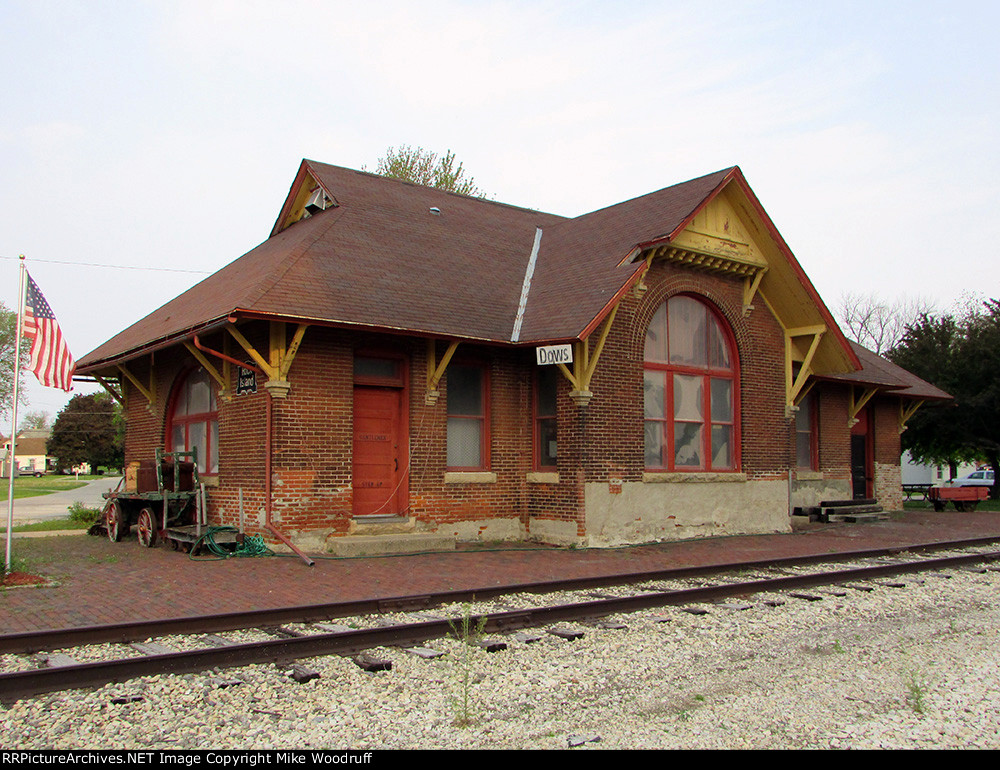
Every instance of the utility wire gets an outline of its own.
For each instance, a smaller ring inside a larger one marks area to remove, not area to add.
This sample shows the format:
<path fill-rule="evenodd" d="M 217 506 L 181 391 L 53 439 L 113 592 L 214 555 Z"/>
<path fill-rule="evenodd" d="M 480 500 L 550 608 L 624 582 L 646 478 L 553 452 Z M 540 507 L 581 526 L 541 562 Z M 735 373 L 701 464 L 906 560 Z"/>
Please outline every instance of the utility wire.
<path fill-rule="evenodd" d="M 44 259 L 32 259 L 31 262 L 69 265 L 114 269 L 148 271 L 171 272 L 201 274 L 208 275 L 210 271 L 157 267 L 139 266 L 117 265 Z M 0 256 L 0 259 L 11 260 L 20 259 L 20 257 Z"/>

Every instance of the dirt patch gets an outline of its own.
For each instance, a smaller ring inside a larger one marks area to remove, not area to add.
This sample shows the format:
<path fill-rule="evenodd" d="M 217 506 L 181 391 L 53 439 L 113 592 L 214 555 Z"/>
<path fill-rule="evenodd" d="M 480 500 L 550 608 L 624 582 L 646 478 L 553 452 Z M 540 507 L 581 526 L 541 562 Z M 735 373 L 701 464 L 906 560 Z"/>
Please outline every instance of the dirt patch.
<path fill-rule="evenodd" d="M 0 576 L 0 586 L 5 587 L 42 585 L 48 582 L 45 578 L 28 573 L 15 571 L 5 575 Z"/>

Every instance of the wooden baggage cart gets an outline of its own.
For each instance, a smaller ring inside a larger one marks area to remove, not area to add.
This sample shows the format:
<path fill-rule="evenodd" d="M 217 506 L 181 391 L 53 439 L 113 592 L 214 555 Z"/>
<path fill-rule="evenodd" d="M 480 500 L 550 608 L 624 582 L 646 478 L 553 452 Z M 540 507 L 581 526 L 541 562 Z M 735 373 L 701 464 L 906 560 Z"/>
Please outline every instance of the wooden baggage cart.
<path fill-rule="evenodd" d="M 987 499 L 989 490 L 986 486 L 942 486 L 940 487 L 931 487 L 928 491 L 928 497 L 933 504 L 935 511 L 943 511 L 951 501 L 957 511 L 974 511 L 980 501 Z"/>
<path fill-rule="evenodd" d="M 111 541 L 118 542 L 130 532 L 132 526 L 136 526 L 139 543 L 145 547 L 152 547 L 163 538 L 168 527 L 181 526 L 198 521 L 200 512 L 199 499 L 200 484 L 198 476 L 196 450 L 168 452 L 157 448 L 154 461 L 144 461 L 130 464 L 118 489 L 103 494 L 107 501 L 102 514 L 107 535 Z"/>

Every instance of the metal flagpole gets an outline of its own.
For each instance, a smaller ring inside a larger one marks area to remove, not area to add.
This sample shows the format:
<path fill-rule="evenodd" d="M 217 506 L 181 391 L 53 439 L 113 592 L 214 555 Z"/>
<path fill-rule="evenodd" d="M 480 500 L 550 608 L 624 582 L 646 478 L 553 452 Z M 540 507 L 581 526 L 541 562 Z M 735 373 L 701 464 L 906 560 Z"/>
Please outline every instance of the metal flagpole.
<path fill-rule="evenodd" d="M 25 301 L 26 277 L 25 256 L 20 254 L 19 299 L 15 343 L 15 351 L 13 395 L 9 460 L 9 476 L 5 566 L 5 573 L 9 574 L 12 570 L 12 554 L 11 547 L 13 523 L 14 483 L 16 464 L 16 437 L 17 411 L 19 395 L 20 363 L 20 350 L 23 331 L 23 320 Z"/>

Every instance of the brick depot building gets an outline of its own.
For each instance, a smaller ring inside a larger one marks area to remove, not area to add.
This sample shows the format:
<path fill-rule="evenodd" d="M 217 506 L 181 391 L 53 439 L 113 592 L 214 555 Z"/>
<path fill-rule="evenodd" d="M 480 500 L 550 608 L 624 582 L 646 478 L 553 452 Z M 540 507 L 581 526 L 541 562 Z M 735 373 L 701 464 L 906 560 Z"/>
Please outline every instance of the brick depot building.
<path fill-rule="evenodd" d="M 307 549 L 334 548 L 350 535 L 431 535 L 453 541 L 529 539 L 558 544 L 611 545 L 674 538 L 789 530 L 791 509 L 829 499 L 877 498 L 885 508 L 901 508 L 900 433 L 918 405 L 948 395 L 847 340 L 736 166 L 571 219 L 304 160 L 268 240 L 86 355 L 76 371 L 96 378 L 123 402 L 127 419 L 126 462 L 152 459 L 156 448 L 197 448 L 212 523 L 238 524 L 241 499 L 246 530 Z"/>

